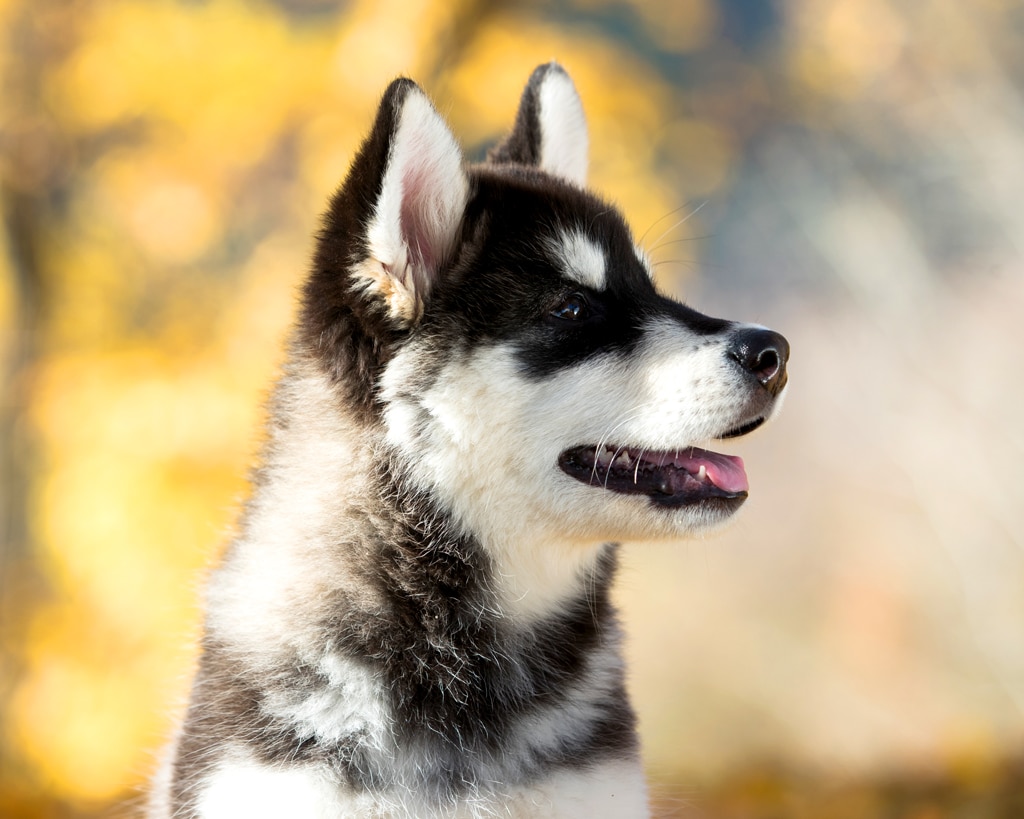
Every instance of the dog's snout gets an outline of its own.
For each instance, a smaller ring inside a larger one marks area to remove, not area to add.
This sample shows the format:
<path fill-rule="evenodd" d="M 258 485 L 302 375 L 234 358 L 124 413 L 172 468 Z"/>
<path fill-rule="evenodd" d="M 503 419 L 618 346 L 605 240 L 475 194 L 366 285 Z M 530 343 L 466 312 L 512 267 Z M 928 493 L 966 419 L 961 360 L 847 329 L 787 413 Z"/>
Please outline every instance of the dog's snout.
<path fill-rule="evenodd" d="M 787 380 L 786 366 L 789 356 L 789 343 L 781 334 L 762 328 L 748 328 L 736 333 L 733 337 L 728 353 L 744 370 L 750 373 L 774 396 L 782 390 Z"/>

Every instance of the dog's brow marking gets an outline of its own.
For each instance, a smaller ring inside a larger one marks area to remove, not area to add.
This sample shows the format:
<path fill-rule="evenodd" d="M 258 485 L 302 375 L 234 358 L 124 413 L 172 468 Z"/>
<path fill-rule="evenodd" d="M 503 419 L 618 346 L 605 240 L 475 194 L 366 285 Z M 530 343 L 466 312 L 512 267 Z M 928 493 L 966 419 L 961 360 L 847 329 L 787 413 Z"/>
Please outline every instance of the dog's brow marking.
<path fill-rule="evenodd" d="M 565 275 L 582 285 L 597 290 L 603 290 L 606 285 L 606 258 L 603 249 L 595 242 L 578 230 L 564 232 L 550 244 L 556 263 Z"/>

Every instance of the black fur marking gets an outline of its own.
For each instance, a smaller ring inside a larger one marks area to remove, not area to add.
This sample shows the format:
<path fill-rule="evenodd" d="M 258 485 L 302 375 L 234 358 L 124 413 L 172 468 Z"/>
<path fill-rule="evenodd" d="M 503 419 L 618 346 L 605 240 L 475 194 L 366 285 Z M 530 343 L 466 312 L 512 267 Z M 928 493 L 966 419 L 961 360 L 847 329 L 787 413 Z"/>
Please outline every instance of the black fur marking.
<path fill-rule="evenodd" d="M 721 439 L 727 439 L 739 437 L 746 435 L 754 431 L 764 424 L 767 419 L 763 416 L 740 426 L 721 435 Z"/>
<path fill-rule="evenodd" d="M 397 128 L 402 101 L 418 88 L 411 80 L 399 79 L 393 82 L 384 93 L 372 131 L 361 147 L 342 186 L 332 199 L 325 217 L 313 261 L 313 270 L 304 287 L 298 326 L 298 343 L 309 354 L 320 359 L 333 382 L 340 387 L 347 404 L 368 417 L 373 416 L 374 388 L 382 368 L 389 358 L 395 342 L 403 334 L 395 326 L 383 302 L 365 295 L 354 288 L 349 273 L 351 266 L 364 260 L 368 254 L 366 235 L 379 196 L 391 146 Z"/>
<path fill-rule="evenodd" d="M 486 240 L 463 255 L 437 285 L 426 308 L 421 331 L 458 335 L 467 346 L 507 340 L 517 345 L 525 374 L 543 378 L 596 355 L 629 356 L 640 342 L 646 324 L 657 316 L 683 325 L 698 337 L 724 333 L 732 324 L 706 316 L 658 294 L 636 254 L 628 228 L 617 211 L 590 194 L 527 169 L 481 168 L 474 175 L 474 194 L 466 213 L 466 232 L 472 235 L 475 222 L 487 224 Z M 606 253 L 607 287 L 601 291 L 590 290 L 566 278 L 548 246 L 567 231 L 579 231 Z M 580 322 L 550 321 L 551 309 L 574 291 L 583 292 L 591 308 L 590 318 Z"/>
<path fill-rule="evenodd" d="M 366 544 L 365 579 L 383 592 L 384 607 L 363 608 L 342 588 L 337 593 L 332 619 L 316 627 L 334 651 L 371 670 L 390 706 L 396 747 L 416 752 L 422 759 L 418 791 L 440 806 L 478 788 L 503 765 L 513 765 L 516 780 L 527 784 L 560 768 L 584 767 L 601 758 L 636 751 L 635 718 L 628 703 L 621 671 L 603 672 L 601 687 L 588 682 L 588 659 L 604 642 L 618 643 L 618 624 L 608 595 L 616 564 L 616 547 L 606 546 L 580 596 L 559 612 L 531 626 L 513 628 L 489 611 L 488 560 L 473 540 L 450 532 L 426 497 L 400 484 L 389 470 L 380 469 L 381 492 L 398 499 L 399 513 L 376 543 Z M 331 772 L 343 788 L 385 790 L 396 784 L 389 757 L 374 754 L 358 733 L 328 742 L 301 733 L 297 726 L 267 714 L 267 697 L 282 694 L 294 700 L 330 685 L 316 670 L 296 658 L 270 673 L 253 674 L 242 659 L 217 642 L 206 640 L 175 769 L 172 799 L 178 817 L 195 815 L 195 788 L 211 771 L 224 744 L 238 744 L 266 764 L 317 763 Z M 510 746 L 509 737 L 523 720 L 543 708 L 570 704 L 575 683 L 581 683 L 595 710 L 590 719 L 563 714 L 558 721 L 563 734 L 555 748 L 531 747 L 529 738 Z"/>
<path fill-rule="evenodd" d="M 376 391 L 381 372 L 409 331 L 436 334 L 448 345 L 511 341 L 518 346 L 525 374 L 540 378 L 599 354 L 628 356 L 639 343 L 646 320 L 659 315 L 679 322 L 698 335 L 716 335 L 730 326 L 658 294 L 635 254 L 629 230 L 616 210 L 592 195 L 528 166 L 536 161 L 539 84 L 552 66 L 542 66 L 530 80 L 513 133 L 492 155 L 491 162 L 515 161 L 520 165 L 480 165 L 469 172 L 470 196 L 454 258 L 439 271 L 419 325 L 409 330 L 396 327 L 382 300 L 354 288 L 349 269 L 367 257 L 365 231 L 373 216 L 402 101 L 415 85 L 407 80 L 396 80 L 386 91 L 372 132 L 363 144 L 345 182 L 330 204 L 319 239 L 312 272 L 304 288 L 297 341 L 300 354 L 319 360 L 346 402 L 369 421 L 378 415 Z M 545 320 L 552 307 L 579 286 L 565 279 L 547 245 L 568 230 L 581 232 L 607 253 L 607 289 L 586 293 L 598 319 L 568 325 Z"/>
<path fill-rule="evenodd" d="M 506 743 L 515 726 L 540 707 L 563 704 L 574 683 L 584 681 L 587 660 L 605 639 L 617 640 L 617 625 L 608 594 L 615 567 L 614 549 L 608 548 L 579 598 L 568 603 L 564 610 L 528 628 L 513 628 L 488 610 L 490 568 L 486 557 L 474 540 L 449 530 L 426 496 L 396 482 L 393 475 L 380 475 L 389 495 L 398 499 L 405 513 L 405 536 L 381 545 L 374 581 L 384 592 L 388 608 L 355 616 L 351 610 L 334 626 L 338 649 L 347 656 L 369 662 L 390 696 L 399 746 L 429 749 L 424 758 L 449 759 L 443 771 L 453 793 L 467 784 L 482 784 L 472 760 L 518 753 Z M 601 698 L 601 726 L 566 723 L 566 740 L 554 755 L 535 754 L 531 762 L 533 776 L 543 768 L 580 764 L 606 752 L 633 747 L 633 719 L 620 678 Z"/>

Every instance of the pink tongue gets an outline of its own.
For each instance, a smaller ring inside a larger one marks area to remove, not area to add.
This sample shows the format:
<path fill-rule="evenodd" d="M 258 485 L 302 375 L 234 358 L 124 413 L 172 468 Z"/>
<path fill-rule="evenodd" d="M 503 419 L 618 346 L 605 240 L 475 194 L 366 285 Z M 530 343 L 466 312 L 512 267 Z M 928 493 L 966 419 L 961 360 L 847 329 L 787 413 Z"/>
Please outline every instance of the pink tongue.
<path fill-rule="evenodd" d="M 720 489 L 732 493 L 746 492 L 749 486 L 743 463 L 739 457 L 717 453 L 694 447 L 679 452 L 673 460 L 674 464 L 692 474 L 698 474 L 701 464 L 705 467 L 709 481 Z"/>

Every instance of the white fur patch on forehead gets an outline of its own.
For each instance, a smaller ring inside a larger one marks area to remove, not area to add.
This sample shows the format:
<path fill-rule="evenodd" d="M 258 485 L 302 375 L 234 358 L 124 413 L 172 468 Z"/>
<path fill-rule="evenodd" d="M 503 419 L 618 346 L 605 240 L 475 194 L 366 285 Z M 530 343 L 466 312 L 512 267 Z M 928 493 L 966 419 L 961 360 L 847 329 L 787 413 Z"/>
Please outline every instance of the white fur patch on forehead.
<path fill-rule="evenodd" d="M 605 290 L 606 285 L 607 263 L 604 251 L 598 244 L 577 230 L 564 232 L 550 243 L 550 249 L 555 263 L 565 275 L 582 285 L 597 291 Z"/>
<path fill-rule="evenodd" d="M 540 166 L 543 170 L 563 178 L 581 187 L 586 185 L 589 139 L 585 116 L 580 99 L 572 81 L 563 70 L 547 72 L 539 92 L 539 112 L 541 139 Z"/>

